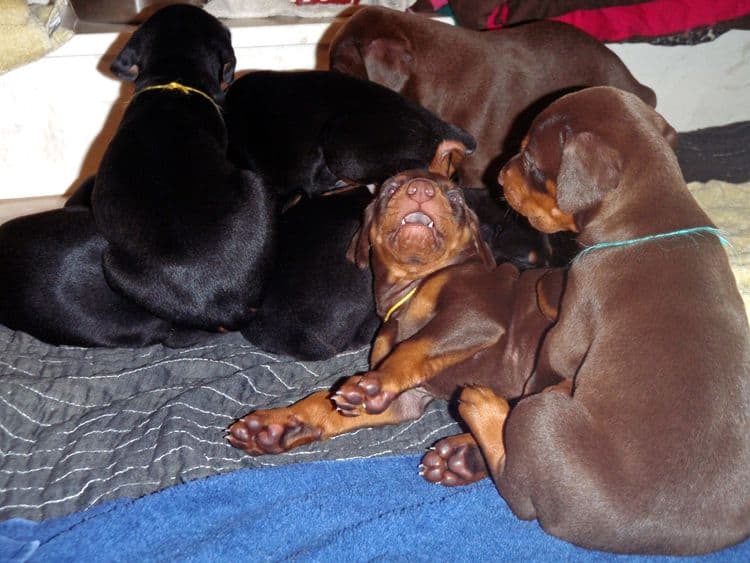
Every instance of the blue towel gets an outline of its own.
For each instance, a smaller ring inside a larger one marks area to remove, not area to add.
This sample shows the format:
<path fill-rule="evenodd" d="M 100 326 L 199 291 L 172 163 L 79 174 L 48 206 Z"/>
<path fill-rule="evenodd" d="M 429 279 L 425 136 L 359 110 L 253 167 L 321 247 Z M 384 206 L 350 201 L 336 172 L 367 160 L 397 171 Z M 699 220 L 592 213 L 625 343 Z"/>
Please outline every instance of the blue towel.
<path fill-rule="evenodd" d="M 467 487 L 449 488 L 426 483 L 417 473 L 419 457 L 411 455 L 375 459 L 302 463 L 277 468 L 243 470 L 182 484 L 135 500 L 121 498 L 66 517 L 39 522 L 17 519 L 0 522 L 0 561 L 247 561 L 280 560 L 327 561 L 611 561 L 692 561 L 711 562 L 750 561 L 750 541 L 703 557 L 688 558 L 620 556 L 582 549 L 545 534 L 536 523 L 516 519 L 488 479 Z"/>

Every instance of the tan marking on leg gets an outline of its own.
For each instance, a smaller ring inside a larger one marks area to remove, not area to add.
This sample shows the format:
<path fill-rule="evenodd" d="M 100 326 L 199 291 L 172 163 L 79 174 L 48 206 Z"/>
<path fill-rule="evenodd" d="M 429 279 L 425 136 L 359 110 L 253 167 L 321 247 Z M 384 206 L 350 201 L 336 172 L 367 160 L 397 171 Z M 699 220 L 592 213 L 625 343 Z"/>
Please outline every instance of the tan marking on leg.
<path fill-rule="evenodd" d="M 509 403 L 489 389 L 484 387 L 466 387 L 460 395 L 459 413 L 479 445 L 492 474 L 497 476 L 503 469 L 505 458 L 505 451 L 503 437 L 504 426 L 510 411 Z"/>

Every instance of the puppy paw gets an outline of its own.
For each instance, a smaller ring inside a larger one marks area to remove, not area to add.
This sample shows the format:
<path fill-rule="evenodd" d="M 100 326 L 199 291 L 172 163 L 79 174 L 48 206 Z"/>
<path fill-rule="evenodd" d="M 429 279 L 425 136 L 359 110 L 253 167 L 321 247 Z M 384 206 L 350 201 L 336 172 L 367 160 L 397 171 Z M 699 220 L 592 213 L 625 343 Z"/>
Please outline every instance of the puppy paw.
<path fill-rule="evenodd" d="M 448 437 L 438 442 L 424 456 L 420 465 L 420 475 L 427 481 L 447 486 L 455 486 L 466 485 L 480 480 L 488 475 L 487 469 L 479 447 L 471 435 L 467 433 Z"/>
<path fill-rule="evenodd" d="M 227 438 L 231 445 L 252 455 L 275 454 L 284 452 L 304 444 L 319 440 L 323 431 L 303 422 L 298 416 L 287 409 L 275 409 L 256 411 L 247 415 L 229 426 Z"/>
<path fill-rule="evenodd" d="M 379 414 L 386 410 L 396 396 L 394 393 L 383 390 L 381 382 L 376 376 L 368 374 L 363 376 L 356 376 L 348 378 L 332 398 L 339 412 L 346 416 L 358 416 L 362 410 L 370 414 Z"/>

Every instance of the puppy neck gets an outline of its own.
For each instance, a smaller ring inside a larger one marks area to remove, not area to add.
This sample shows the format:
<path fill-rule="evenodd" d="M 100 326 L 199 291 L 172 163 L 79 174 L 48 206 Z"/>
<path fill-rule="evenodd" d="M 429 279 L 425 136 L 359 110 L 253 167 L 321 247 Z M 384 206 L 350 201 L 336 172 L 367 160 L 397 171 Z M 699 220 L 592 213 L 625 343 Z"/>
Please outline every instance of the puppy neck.
<path fill-rule="evenodd" d="M 594 207 L 575 216 L 580 231 L 576 238 L 581 247 L 587 247 L 601 243 L 610 243 L 642 238 L 697 227 L 714 226 L 709 217 L 699 206 L 683 181 L 680 170 L 673 171 L 666 167 L 660 170 L 654 169 L 642 170 L 637 168 L 625 175 L 626 181 L 621 181 L 619 185 Z"/>
<path fill-rule="evenodd" d="M 221 113 L 221 108 L 213 98 L 202 90 L 173 81 L 165 84 L 156 84 L 145 87 L 140 90 L 138 94 L 149 91 L 160 90 L 175 91 L 187 95 L 192 94 L 199 95 L 211 102 L 217 110 Z"/>
<path fill-rule="evenodd" d="M 376 259 L 371 257 L 371 262 L 374 278 L 374 291 L 377 315 L 385 322 L 389 318 L 416 293 L 423 282 L 438 272 L 448 268 L 459 267 L 479 268 L 486 271 L 487 267 L 478 255 L 474 254 L 456 261 L 428 268 L 417 275 L 399 275 L 385 266 Z"/>

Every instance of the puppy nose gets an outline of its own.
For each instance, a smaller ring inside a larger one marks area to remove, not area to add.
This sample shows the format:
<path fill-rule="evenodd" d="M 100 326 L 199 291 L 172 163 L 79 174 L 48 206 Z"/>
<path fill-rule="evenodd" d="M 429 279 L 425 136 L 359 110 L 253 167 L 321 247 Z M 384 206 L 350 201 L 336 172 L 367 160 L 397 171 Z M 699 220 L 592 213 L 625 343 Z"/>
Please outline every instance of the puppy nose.
<path fill-rule="evenodd" d="M 435 196 L 435 186 L 430 181 L 419 179 L 415 179 L 407 187 L 407 194 L 410 198 L 419 203 L 425 202 L 431 199 Z"/>

